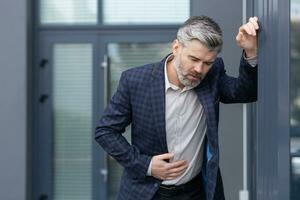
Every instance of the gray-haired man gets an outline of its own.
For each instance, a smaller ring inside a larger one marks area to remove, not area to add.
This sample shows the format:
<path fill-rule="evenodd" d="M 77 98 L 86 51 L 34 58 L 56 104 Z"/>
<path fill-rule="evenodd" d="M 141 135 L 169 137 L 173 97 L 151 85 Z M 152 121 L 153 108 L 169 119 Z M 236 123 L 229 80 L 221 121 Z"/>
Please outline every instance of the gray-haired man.
<path fill-rule="evenodd" d="M 217 57 L 222 48 L 222 32 L 218 24 L 208 17 L 202 16 L 189 18 L 178 30 L 177 37 L 172 46 L 172 53 L 164 58 L 160 63 L 150 64 L 128 70 L 123 73 L 117 91 L 110 102 L 96 129 L 95 138 L 100 145 L 124 167 L 124 173 L 122 178 L 120 191 L 118 199 L 142 199 L 199 200 L 203 199 L 212 200 L 224 199 L 222 181 L 219 167 L 218 126 L 219 102 L 229 103 L 246 102 L 256 101 L 257 79 L 257 30 L 259 29 L 256 17 L 250 18 L 249 22 L 240 27 L 236 40 L 238 45 L 244 50 L 240 65 L 240 73 L 238 79 L 226 75 L 222 59 Z M 129 124 L 132 124 L 132 144 L 128 143 L 125 138 L 121 135 Z"/>

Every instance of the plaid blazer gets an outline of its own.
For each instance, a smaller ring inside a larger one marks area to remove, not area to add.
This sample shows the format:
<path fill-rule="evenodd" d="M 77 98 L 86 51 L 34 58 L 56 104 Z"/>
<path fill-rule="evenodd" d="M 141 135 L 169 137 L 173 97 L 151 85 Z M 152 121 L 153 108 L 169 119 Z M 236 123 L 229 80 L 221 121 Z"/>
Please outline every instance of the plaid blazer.
<path fill-rule="evenodd" d="M 113 95 L 96 128 L 95 135 L 95 139 L 102 147 L 107 152 L 119 162 L 124 168 L 118 199 L 121 200 L 151 200 L 158 189 L 161 182 L 162 181 L 146 175 L 152 156 L 168 152 L 166 140 L 165 117 L 165 93 L 164 64 L 167 56 L 161 62 L 154 64 L 148 64 L 143 66 L 130 69 L 122 73 L 116 93 Z M 238 78 L 231 77 L 226 74 L 223 62 L 221 58 L 217 58 L 209 72 L 203 80 L 194 90 L 197 94 L 206 114 L 207 128 L 207 135 L 205 141 L 205 152 L 202 170 L 203 178 L 207 200 L 220 200 L 225 199 L 224 195 L 221 175 L 219 165 L 218 129 L 219 111 L 219 102 L 228 103 L 243 103 L 255 101 L 257 97 L 257 67 L 250 66 L 246 60 L 242 57 L 240 63 L 239 75 Z M 131 144 L 121 135 L 129 124 L 131 124 Z"/>

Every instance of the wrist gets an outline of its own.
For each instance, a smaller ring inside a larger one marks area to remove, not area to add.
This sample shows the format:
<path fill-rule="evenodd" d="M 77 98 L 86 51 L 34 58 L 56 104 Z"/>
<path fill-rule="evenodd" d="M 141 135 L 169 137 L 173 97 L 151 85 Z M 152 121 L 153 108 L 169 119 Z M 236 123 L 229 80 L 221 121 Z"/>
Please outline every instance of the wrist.
<path fill-rule="evenodd" d="M 255 50 L 245 50 L 244 49 L 245 53 L 246 58 L 253 58 L 257 57 L 257 49 L 253 49 Z"/>

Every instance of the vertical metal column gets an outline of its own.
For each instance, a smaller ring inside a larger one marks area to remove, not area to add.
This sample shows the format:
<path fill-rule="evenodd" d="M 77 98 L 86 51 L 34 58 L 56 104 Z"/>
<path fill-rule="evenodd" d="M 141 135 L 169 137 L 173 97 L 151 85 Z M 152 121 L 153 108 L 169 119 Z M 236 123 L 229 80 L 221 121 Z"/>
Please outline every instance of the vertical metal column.
<path fill-rule="evenodd" d="M 248 137 L 247 128 L 248 121 L 247 118 L 247 105 L 245 104 L 243 104 L 243 190 L 240 191 L 239 196 L 239 200 L 247 200 L 249 199 L 248 184 L 248 162 L 248 146 L 247 135 Z M 242 17 L 242 22 L 243 24 L 246 23 L 247 19 L 247 4 L 246 0 L 243 0 L 242 7 L 242 12 L 243 10 Z"/>
<path fill-rule="evenodd" d="M 258 81 L 258 93 L 256 130 L 255 169 L 255 181 L 256 193 L 252 196 L 257 200 L 290 200 L 289 192 L 290 186 L 290 169 L 289 158 L 290 150 L 289 129 L 290 125 L 289 120 L 289 111 L 290 103 L 289 98 L 290 94 L 289 89 L 289 59 L 290 61 L 289 31 L 290 27 L 289 0 L 254 0 L 255 4 L 255 13 L 258 15 L 260 24 L 259 43 Z"/>

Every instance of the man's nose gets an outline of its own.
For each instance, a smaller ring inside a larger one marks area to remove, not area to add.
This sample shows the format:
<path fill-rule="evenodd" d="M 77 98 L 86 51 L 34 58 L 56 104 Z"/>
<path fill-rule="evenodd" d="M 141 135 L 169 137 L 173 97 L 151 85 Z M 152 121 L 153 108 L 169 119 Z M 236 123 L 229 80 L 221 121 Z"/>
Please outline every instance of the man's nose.
<path fill-rule="evenodd" d="M 198 64 L 197 64 L 194 69 L 196 69 L 194 70 L 198 73 L 202 73 L 203 71 L 203 63 L 202 62 Z"/>

